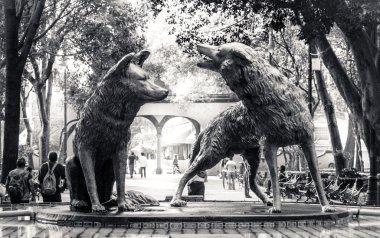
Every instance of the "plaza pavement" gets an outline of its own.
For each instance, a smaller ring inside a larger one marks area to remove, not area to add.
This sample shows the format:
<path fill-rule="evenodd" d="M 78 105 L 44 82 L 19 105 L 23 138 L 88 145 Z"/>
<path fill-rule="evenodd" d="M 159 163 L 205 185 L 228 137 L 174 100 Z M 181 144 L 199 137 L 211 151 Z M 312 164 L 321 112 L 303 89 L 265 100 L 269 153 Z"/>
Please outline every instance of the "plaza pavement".
<path fill-rule="evenodd" d="M 147 178 L 141 178 L 139 174 L 135 174 L 131 180 L 129 173 L 126 176 L 126 190 L 135 190 L 151 196 L 158 200 L 163 201 L 166 196 L 171 196 L 175 193 L 178 183 L 182 176 L 182 174 L 163 174 L 159 175 L 155 174 L 147 174 Z M 251 198 L 245 198 L 244 193 L 243 187 L 236 183 L 236 190 L 231 190 L 223 189 L 222 183 L 222 179 L 216 176 L 208 176 L 208 182 L 205 183 L 205 200 L 211 201 L 215 200 L 232 201 L 261 201 L 250 191 Z M 69 202 L 69 194 L 67 189 L 62 196 L 62 202 Z M 186 186 L 183 195 L 187 195 L 187 188 Z"/>
<path fill-rule="evenodd" d="M 146 178 L 141 178 L 139 174 L 135 174 L 133 179 L 130 178 L 129 174 L 126 175 L 126 190 L 135 190 L 151 196 L 160 201 L 164 201 L 166 196 L 173 196 L 177 188 L 178 183 L 182 176 L 182 174 L 162 174 L 160 175 L 149 173 Z M 249 201 L 257 203 L 261 205 L 262 203 L 252 191 L 250 191 L 251 198 L 245 198 L 243 187 L 236 183 L 236 190 L 232 190 L 224 189 L 222 185 L 222 180 L 217 176 L 208 176 L 208 180 L 205 184 L 205 201 Z M 374 216 L 380 216 L 380 207 L 366 206 L 333 205 L 348 210 L 355 214 Z M 62 195 L 62 202 L 70 202 L 69 193 L 67 189 Z M 286 199 L 281 199 L 282 203 L 292 203 L 296 202 L 296 198 L 284 198 Z M 302 204 L 307 199 L 304 197 L 298 202 Z M 187 195 L 187 185 L 184 190 L 183 195 Z"/>

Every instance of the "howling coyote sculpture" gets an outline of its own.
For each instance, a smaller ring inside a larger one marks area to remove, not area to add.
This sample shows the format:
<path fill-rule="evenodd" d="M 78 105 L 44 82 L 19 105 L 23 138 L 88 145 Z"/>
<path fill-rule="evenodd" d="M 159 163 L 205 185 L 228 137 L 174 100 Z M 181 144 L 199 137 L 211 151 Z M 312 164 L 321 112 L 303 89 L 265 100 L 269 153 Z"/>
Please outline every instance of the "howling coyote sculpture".
<path fill-rule="evenodd" d="M 235 92 L 247 108 L 258 136 L 262 136 L 266 138 L 265 143 L 265 156 L 271 176 L 274 194 L 274 207 L 269 211 L 274 212 L 281 212 L 281 206 L 279 186 L 278 180 L 277 161 L 276 153 L 279 147 L 297 144 L 301 146 L 306 158 L 311 175 L 315 183 L 316 188 L 323 211 L 327 212 L 334 211 L 328 204 L 323 188 L 322 183 L 317 164 L 317 159 L 313 137 L 313 123 L 301 90 L 293 84 L 276 68 L 271 65 L 257 54 L 253 48 L 240 43 L 231 43 L 218 46 L 198 45 L 198 52 L 206 56 L 211 60 L 198 64 L 198 66 L 219 72 L 231 90 Z"/>

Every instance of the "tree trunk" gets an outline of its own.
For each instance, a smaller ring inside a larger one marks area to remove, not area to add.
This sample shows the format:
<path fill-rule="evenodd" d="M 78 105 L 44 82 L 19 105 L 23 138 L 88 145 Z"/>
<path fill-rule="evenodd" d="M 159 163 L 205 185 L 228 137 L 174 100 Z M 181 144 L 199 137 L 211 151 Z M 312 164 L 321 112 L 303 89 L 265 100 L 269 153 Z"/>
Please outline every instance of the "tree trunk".
<path fill-rule="evenodd" d="M 33 168 L 34 169 L 33 155 L 32 148 L 32 130 L 29 119 L 27 114 L 26 107 L 28 98 L 25 96 L 25 92 L 26 91 L 22 90 L 22 99 L 23 97 L 22 104 L 22 111 L 24 124 L 27 131 L 26 145 L 27 147 L 28 155 L 27 153 L 29 167 Z"/>
<path fill-rule="evenodd" d="M 349 77 L 346 71 L 340 62 L 327 39 L 324 35 L 323 37 L 316 37 L 312 42 L 317 48 L 319 52 L 322 52 L 321 57 L 325 66 L 328 70 L 337 88 L 349 109 L 355 115 L 355 119 L 361 119 L 362 112 L 361 97 L 360 91 Z"/>
<path fill-rule="evenodd" d="M 375 32 L 378 24 L 371 24 L 367 26 L 367 32 L 362 28 L 356 28 L 337 20 L 337 25 L 345 35 L 351 47 L 361 83 L 363 116 L 364 124 L 366 133 L 363 137 L 366 143 L 367 148 L 369 152 L 370 166 L 370 171 L 367 204 L 376 204 L 377 188 L 378 158 L 380 154 L 378 149 L 380 138 L 380 105 L 378 101 L 380 97 L 380 78 L 378 66 L 376 62 L 376 57 L 378 57 L 379 51 L 376 46 Z M 373 36 L 375 38 L 370 39 L 369 35 Z"/>
<path fill-rule="evenodd" d="M 18 38 L 19 24 L 19 20 L 16 14 L 16 5 L 14 0 L 4 0 L 5 26 L 6 70 L 6 96 L 4 132 L 4 149 L 1 182 L 4 183 L 9 172 L 16 167 L 16 161 L 18 157 L 19 128 L 20 120 L 20 97 L 22 74 L 35 36 L 38 29 L 40 20 L 45 3 L 45 0 L 35 0 L 32 7 L 33 11 L 30 17 L 28 26 L 25 34 L 25 38 L 24 42 L 19 42 Z M 19 43 L 23 43 L 19 53 L 18 49 Z"/>
<path fill-rule="evenodd" d="M 344 154 L 347 158 L 348 162 L 347 167 L 349 168 L 353 168 L 355 167 L 354 163 L 355 159 L 355 137 L 354 133 L 353 124 L 354 124 L 353 119 L 351 115 L 349 115 L 347 137 L 344 149 Z"/>
<path fill-rule="evenodd" d="M 343 151 L 341 140 L 336 118 L 334 106 L 330 96 L 328 92 L 320 70 L 315 70 L 315 75 L 318 88 L 318 92 L 320 96 L 325 113 L 326 118 L 327 120 L 331 143 L 333 151 L 336 171 L 336 175 L 339 176 L 341 172 L 346 166 L 346 160 L 344 156 Z"/>
<path fill-rule="evenodd" d="M 355 163 L 354 165 L 357 170 L 357 171 L 364 172 L 364 168 L 363 163 L 364 165 L 362 158 L 362 154 L 361 137 L 357 127 L 356 122 L 353 126 L 353 128 L 355 136 Z"/>
<path fill-rule="evenodd" d="M 369 38 L 367 33 L 362 29 L 357 29 L 352 31 L 343 27 L 340 27 L 347 38 L 352 50 L 360 79 L 362 88 L 361 87 L 362 95 L 362 105 L 364 118 L 366 118 L 373 129 L 377 138 L 380 139 L 380 104 L 377 102 L 380 97 L 380 78 L 378 74 L 378 70 L 375 61 L 377 51 L 373 49 L 370 45 L 374 43 Z"/>
<path fill-rule="evenodd" d="M 46 113 L 46 107 L 45 90 L 45 86 L 42 87 L 37 89 L 36 92 L 38 101 L 39 109 L 39 114 L 41 125 L 41 130 L 39 136 L 39 148 L 40 162 L 43 163 L 47 161 L 48 160 L 49 144 L 48 146 L 49 125 L 49 120 Z"/>
<path fill-rule="evenodd" d="M 18 157 L 19 128 L 20 118 L 20 99 L 21 81 L 22 71 L 18 65 L 18 29 L 16 13 L 15 0 L 4 0 L 5 26 L 6 68 L 6 87 L 5 110 L 4 137 L 4 145 L 2 171 L 1 183 L 5 183 L 7 177 L 9 172 L 16 167 L 16 161 Z"/>
<path fill-rule="evenodd" d="M 300 167 L 299 165 L 300 161 L 299 163 L 299 157 L 295 152 L 294 157 L 294 171 L 299 171 L 300 170 L 299 167 Z"/>
<path fill-rule="evenodd" d="M 289 166 L 288 161 L 288 159 L 286 155 L 287 152 L 283 146 L 282 149 L 284 159 L 285 165 L 288 169 Z"/>
<path fill-rule="evenodd" d="M 332 49 L 329 43 L 325 37 L 319 37 L 315 39 L 315 41 L 320 51 L 323 52 L 322 57 L 324 64 L 329 71 L 340 93 L 353 114 L 356 122 L 357 122 L 362 137 L 365 143 L 369 153 L 370 165 L 370 170 L 368 196 L 367 204 L 374 204 L 376 200 L 376 191 L 377 159 L 380 155 L 376 145 L 380 144 L 379 136 L 376 133 L 376 128 L 372 127 L 380 121 L 371 123 L 370 119 L 374 119 L 376 117 L 370 115 L 376 115 L 376 109 L 373 113 L 367 109 L 375 107 L 380 107 L 380 104 L 374 101 L 376 93 L 372 92 L 377 89 L 380 94 L 380 88 L 376 89 L 380 81 L 371 85 L 371 81 L 375 80 L 373 77 L 374 69 L 368 69 L 363 65 L 368 61 L 374 61 L 363 54 L 369 49 L 367 48 L 361 52 L 360 45 L 365 44 L 367 37 L 363 36 L 363 32 L 358 33 L 364 37 L 363 42 L 359 42 L 358 36 L 353 37 L 356 39 L 349 40 L 354 53 L 356 65 L 357 65 L 361 81 L 367 81 L 362 83 L 362 90 L 358 89 L 348 76 Z M 368 79 L 362 79 L 367 75 Z M 369 62 L 367 63 L 373 66 L 373 64 Z M 354 32 L 353 35 L 358 32 Z M 374 105 L 368 105 L 372 103 Z"/>

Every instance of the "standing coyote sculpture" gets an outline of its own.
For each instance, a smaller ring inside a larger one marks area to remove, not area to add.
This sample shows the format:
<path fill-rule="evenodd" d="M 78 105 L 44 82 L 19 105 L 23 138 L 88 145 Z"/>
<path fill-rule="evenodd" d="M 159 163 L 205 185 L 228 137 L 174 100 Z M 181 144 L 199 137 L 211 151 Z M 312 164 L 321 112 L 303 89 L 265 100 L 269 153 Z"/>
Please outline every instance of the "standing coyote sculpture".
<path fill-rule="evenodd" d="M 271 65 L 257 54 L 253 48 L 240 43 L 229 43 L 220 46 L 198 45 L 198 51 L 209 58 L 211 60 L 198 64 L 198 66 L 219 72 L 231 90 L 235 92 L 247 108 L 254 125 L 257 135 L 265 137 L 265 156 L 271 176 L 274 196 L 274 207 L 270 209 L 270 212 L 281 212 L 281 202 L 277 172 L 277 160 L 276 153 L 279 147 L 297 144 L 301 146 L 306 158 L 310 172 L 315 183 L 317 193 L 324 212 L 335 211 L 329 206 L 323 189 L 322 182 L 319 172 L 314 142 L 313 127 L 312 119 L 302 95 L 302 91 L 288 80 L 279 70 Z"/>
<path fill-rule="evenodd" d="M 71 205 L 73 209 L 84 209 L 89 208 L 94 212 L 105 212 L 106 210 L 102 203 L 110 201 L 115 180 L 116 182 L 118 211 L 124 211 L 134 209 L 133 204 L 127 204 L 125 197 L 125 176 L 127 153 L 127 145 L 130 138 L 130 126 L 138 111 L 143 104 L 150 101 L 158 101 L 163 99 L 169 94 L 167 90 L 156 85 L 148 80 L 148 74 L 141 68 L 144 61 L 149 55 L 149 51 L 142 51 L 136 54 L 132 53 L 125 56 L 107 72 L 95 91 L 85 104 L 80 120 L 77 125 L 75 137 L 73 142 L 74 156 L 66 162 L 66 170 L 71 196 Z"/>
<path fill-rule="evenodd" d="M 272 202 L 268 198 L 260 189 L 256 181 L 256 175 L 260 161 L 260 151 L 259 138 L 247 109 L 240 101 L 235 105 L 230 107 L 212 120 L 208 125 L 199 135 L 193 147 L 192 154 L 190 161 L 190 165 L 180 180 L 177 191 L 171 203 L 171 206 L 182 206 L 186 205 L 186 201 L 181 200 L 183 190 L 189 180 L 200 171 L 209 169 L 215 166 L 222 159 L 226 157 L 230 157 L 236 154 L 241 154 L 250 166 L 250 174 L 249 178 L 251 190 L 266 204 L 271 206 Z"/>

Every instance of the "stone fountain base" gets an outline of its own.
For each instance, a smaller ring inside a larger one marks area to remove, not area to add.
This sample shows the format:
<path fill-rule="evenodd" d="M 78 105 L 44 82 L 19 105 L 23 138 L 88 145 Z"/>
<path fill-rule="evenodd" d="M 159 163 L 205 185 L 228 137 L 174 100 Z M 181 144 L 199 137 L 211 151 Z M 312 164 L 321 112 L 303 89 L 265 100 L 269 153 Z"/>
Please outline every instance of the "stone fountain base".
<path fill-rule="evenodd" d="M 213 228 L 217 229 L 230 228 L 251 228 L 266 227 L 270 228 L 279 227 L 318 226 L 331 226 L 339 224 L 347 224 L 351 217 L 349 212 L 340 210 L 333 213 L 322 213 L 319 205 L 303 204 L 282 204 L 282 213 L 278 214 L 269 214 L 267 206 L 256 204 L 249 202 L 189 202 L 186 207 L 170 207 L 169 203 L 164 202 L 159 206 L 143 206 L 141 211 L 119 213 L 116 209 L 106 214 L 101 214 L 83 213 L 70 211 L 69 206 L 60 206 L 42 209 L 36 213 L 35 220 L 38 223 L 62 226 L 85 227 L 121 227 L 139 229 L 145 228 L 154 229 L 206 229 Z"/>

